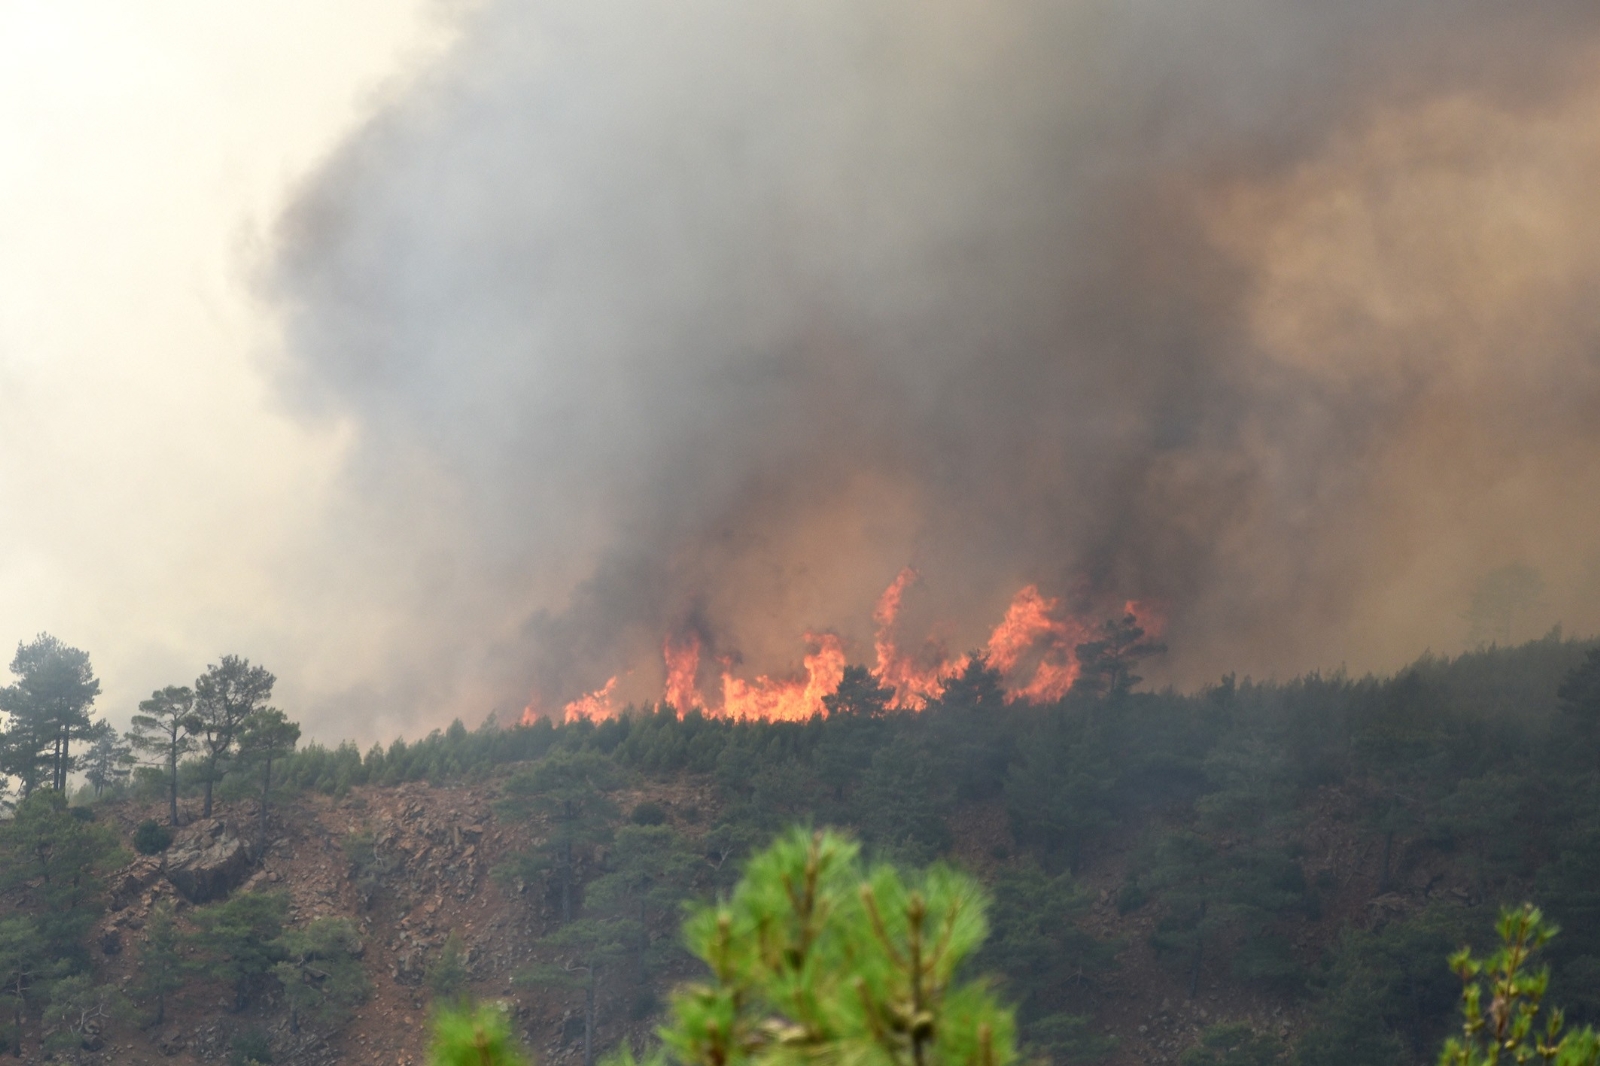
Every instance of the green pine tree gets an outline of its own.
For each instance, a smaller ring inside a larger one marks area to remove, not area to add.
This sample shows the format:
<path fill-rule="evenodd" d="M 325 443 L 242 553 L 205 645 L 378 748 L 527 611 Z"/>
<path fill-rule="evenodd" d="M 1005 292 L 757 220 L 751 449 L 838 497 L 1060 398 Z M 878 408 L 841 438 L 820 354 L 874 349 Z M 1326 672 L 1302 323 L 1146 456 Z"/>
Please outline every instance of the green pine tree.
<path fill-rule="evenodd" d="M 557 895 L 561 922 L 572 921 L 577 905 L 579 855 L 583 849 L 609 841 L 617 809 L 608 794 L 618 785 L 616 767 L 608 758 L 593 751 L 553 753 L 532 770 L 514 777 L 505 785 L 505 798 L 500 805 L 501 813 L 512 818 L 541 813 L 549 825 L 543 844 L 513 857 L 500 871 L 501 877 L 526 881 L 547 879 Z"/>
<path fill-rule="evenodd" d="M 174 921 L 172 903 L 164 901 L 152 908 L 144 930 L 143 944 L 138 959 L 133 991 L 136 1001 L 147 1006 L 151 1012 L 148 1024 L 157 1027 L 164 1022 L 168 999 L 184 986 L 184 964 L 179 952 L 179 939 Z"/>

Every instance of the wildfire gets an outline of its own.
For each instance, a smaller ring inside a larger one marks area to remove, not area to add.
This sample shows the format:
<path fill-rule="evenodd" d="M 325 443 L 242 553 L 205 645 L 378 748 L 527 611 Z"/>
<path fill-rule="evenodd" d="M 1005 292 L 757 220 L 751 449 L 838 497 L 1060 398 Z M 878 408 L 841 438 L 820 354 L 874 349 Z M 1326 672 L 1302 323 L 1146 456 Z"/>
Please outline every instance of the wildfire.
<path fill-rule="evenodd" d="M 824 698 L 836 691 L 843 676 L 846 660 L 842 643 L 836 635 L 807 633 L 804 639 L 817 649 L 804 657 L 805 680 L 775 681 L 763 675 L 750 682 L 739 679 L 726 666 L 722 672 L 723 715 L 733 719 L 802 720 L 824 713 Z"/>
<path fill-rule="evenodd" d="M 685 643 L 675 645 L 670 635 L 663 643 L 663 658 L 666 668 L 666 682 L 662 700 L 681 714 L 690 709 L 704 706 L 704 701 L 698 691 L 697 680 L 701 647 L 699 636 L 691 633 Z"/>
<path fill-rule="evenodd" d="M 1007 701 L 1046 702 L 1062 698 L 1080 673 L 1074 648 L 1088 637 L 1091 629 L 1075 618 L 1058 616 L 1059 601 L 1042 595 L 1035 585 L 1027 585 L 1015 596 L 1001 622 L 992 633 L 986 648 L 986 662 L 1009 679 L 1025 656 L 1038 649 L 1039 657 L 1032 676 L 1027 683 L 1007 687 Z"/>
<path fill-rule="evenodd" d="M 833 633 L 806 633 L 804 639 L 811 650 L 803 657 L 804 677 L 775 678 L 763 674 L 750 681 L 735 675 L 731 660 L 722 661 L 720 707 L 711 710 L 699 687 L 702 645 L 697 633 L 665 638 L 662 653 L 666 677 L 661 701 L 681 714 L 697 707 L 730 719 L 803 720 L 826 712 L 825 700 L 840 685 L 847 662 L 843 641 Z M 1032 583 L 1016 593 L 982 650 L 983 663 L 999 673 L 1007 702 L 1041 703 L 1060 699 L 1070 690 L 1080 671 L 1075 647 L 1094 638 L 1095 626 L 1062 610 L 1059 599 L 1046 596 Z M 890 708 L 919 711 L 942 692 L 947 682 L 971 665 L 971 655 L 950 656 L 935 641 L 926 641 L 918 655 L 901 650 L 895 634 L 904 596 L 920 576 L 910 567 L 900 571 L 878 600 L 873 613 L 875 666 L 871 674 L 892 693 Z M 614 701 L 619 679 L 613 676 L 605 685 L 564 705 L 564 720 L 605 720 L 619 713 Z M 1155 636 L 1165 622 L 1149 604 L 1129 600 L 1124 608 Z M 537 696 L 522 714 L 524 725 L 544 714 Z"/>
<path fill-rule="evenodd" d="M 618 676 L 613 676 L 600 688 L 568 703 L 564 709 L 565 721 L 571 723 L 583 718 L 599 721 L 614 717 L 617 712 L 612 700 L 619 680 Z"/>
<path fill-rule="evenodd" d="M 905 591 L 920 578 L 916 570 L 903 568 L 877 601 L 873 614 L 877 629 L 874 642 L 876 665 L 873 674 L 880 684 L 892 690 L 891 708 L 919 710 L 940 693 L 948 679 L 966 667 L 965 657 L 952 661 L 935 645 L 923 662 L 900 650 L 895 637 L 895 627 Z"/>

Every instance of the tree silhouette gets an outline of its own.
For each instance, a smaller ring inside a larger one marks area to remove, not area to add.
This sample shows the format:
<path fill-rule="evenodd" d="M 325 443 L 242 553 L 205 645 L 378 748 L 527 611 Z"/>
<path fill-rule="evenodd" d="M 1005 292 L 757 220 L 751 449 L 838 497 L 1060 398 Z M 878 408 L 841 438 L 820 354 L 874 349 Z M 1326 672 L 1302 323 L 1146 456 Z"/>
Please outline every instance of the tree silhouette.
<path fill-rule="evenodd" d="M 129 740 L 136 749 L 161 758 L 166 764 L 169 789 L 169 819 L 172 826 L 179 825 L 178 798 L 180 758 L 195 748 L 195 741 L 190 728 L 196 724 L 194 717 L 194 691 L 186 686 L 169 686 L 153 692 L 151 697 L 138 705 L 141 713 L 133 715 Z"/>

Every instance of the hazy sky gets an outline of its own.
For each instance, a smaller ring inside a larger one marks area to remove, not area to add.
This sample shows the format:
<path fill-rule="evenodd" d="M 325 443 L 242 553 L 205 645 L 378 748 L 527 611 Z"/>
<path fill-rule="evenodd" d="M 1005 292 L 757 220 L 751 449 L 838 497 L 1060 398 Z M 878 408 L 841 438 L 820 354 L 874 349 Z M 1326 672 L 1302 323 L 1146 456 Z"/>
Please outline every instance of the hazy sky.
<path fill-rule="evenodd" d="M 378 739 L 519 707 L 536 690 L 556 705 L 619 674 L 628 699 L 659 693 L 661 637 L 689 631 L 747 675 L 796 668 L 807 629 L 836 631 L 857 662 L 871 654 L 871 604 L 903 565 L 920 568 L 903 635 L 974 647 L 1020 585 L 1035 581 L 1092 620 L 1133 597 L 1161 606 L 1172 651 L 1148 676 L 1192 685 L 1227 670 L 1282 675 L 1317 666 L 1388 670 L 1427 650 L 1460 651 L 1475 587 L 1505 566 L 1536 567 L 1546 588 L 1515 634 L 1600 627 L 1600 12 L 1592 0 L 1214 0 L 569 0 L 0 3 L 0 645 L 47 631 L 92 653 L 114 721 L 157 685 L 188 680 L 224 652 L 246 655 L 280 674 L 279 702 L 321 739 Z"/>
<path fill-rule="evenodd" d="M 90 651 L 105 688 L 100 708 L 120 720 L 156 685 L 189 680 L 220 654 L 236 651 L 279 670 L 288 702 L 338 664 L 295 564 L 324 514 L 325 496 L 347 446 L 349 429 L 335 421 L 312 424 L 285 416 L 262 369 L 276 345 L 273 315 L 249 294 L 263 239 L 295 183 L 408 72 L 447 42 L 421 0 L 3 0 L 0 4 L 0 639 L 7 647 L 42 630 Z"/>

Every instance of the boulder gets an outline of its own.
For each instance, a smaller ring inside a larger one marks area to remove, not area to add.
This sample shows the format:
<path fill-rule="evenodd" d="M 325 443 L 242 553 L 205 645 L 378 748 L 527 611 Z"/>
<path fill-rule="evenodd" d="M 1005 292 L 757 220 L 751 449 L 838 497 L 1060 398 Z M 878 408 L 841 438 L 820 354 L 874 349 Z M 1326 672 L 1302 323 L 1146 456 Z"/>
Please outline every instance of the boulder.
<path fill-rule="evenodd" d="M 147 856 L 139 858 L 114 876 L 111 886 L 112 910 L 121 910 L 137 899 L 142 893 L 160 880 L 163 874 L 163 859 L 157 856 Z"/>
<path fill-rule="evenodd" d="M 214 818 L 199 822 L 181 831 L 165 854 L 165 877 L 189 902 L 200 903 L 221 898 L 243 881 L 249 871 L 251 860 L 248 845 L 224 819 Z"/>

